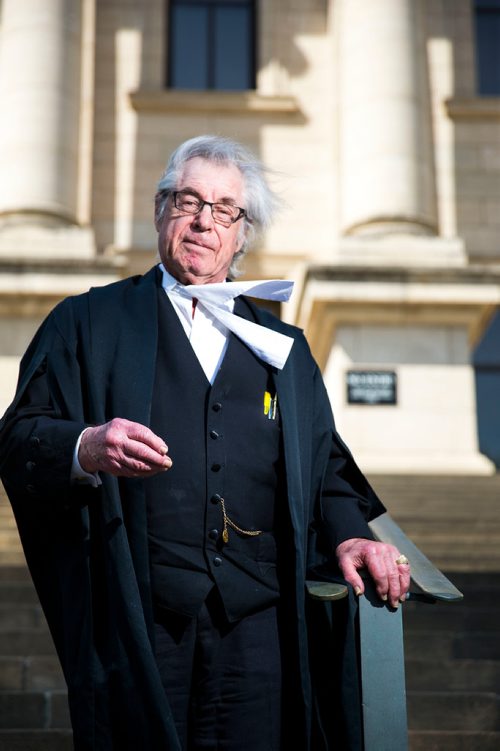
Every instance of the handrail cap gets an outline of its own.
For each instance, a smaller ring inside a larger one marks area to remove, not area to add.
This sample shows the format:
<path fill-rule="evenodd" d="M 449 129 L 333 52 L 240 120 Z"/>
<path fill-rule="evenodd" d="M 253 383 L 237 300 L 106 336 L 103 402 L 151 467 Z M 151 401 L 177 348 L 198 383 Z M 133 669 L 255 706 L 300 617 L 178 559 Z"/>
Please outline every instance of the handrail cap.
<path fill-rule="evenodd" d="M 313 599 L 327 601 L 331 601 L 343 599 L 347 596 L 348 590 L 346 586 L 341 584 L 332 582 L 310 581 L 306 581 L 306 586 L 309 596 Z"/>

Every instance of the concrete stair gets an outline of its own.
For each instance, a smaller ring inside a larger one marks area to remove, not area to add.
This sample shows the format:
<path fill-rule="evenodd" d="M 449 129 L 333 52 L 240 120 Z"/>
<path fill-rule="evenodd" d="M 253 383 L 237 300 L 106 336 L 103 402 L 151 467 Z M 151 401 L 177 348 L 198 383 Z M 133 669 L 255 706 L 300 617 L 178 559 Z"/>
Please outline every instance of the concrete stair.
<path fill-rule="evenodd" d="M 13 513 L 2 486 L 0 485 L 0 565 L 25 565 L 25 560 L 20 543 L 15 520 Z"/>
<path fill-rule="evenodd" d="M 406 603 L 404 611 L 408 719 L 410 731 L 410 751 L 461 749 L 486 751 L 500 748 L 500 591 L 498 575 L 481 573 L 447 573 L 464 594 L 464 604 L 438 604 Z M 485 596 L 481 602 L 476 589 L 479 579 Z M 469 593 L 475 595 L 467 602 Z"/>
<path fill-rule="evenodd" d="M 370 479 L 396 520 L 414 541 L 466 596 L 462 603 L 429 605 L 411 602 L 404 605 L 405 645 L 410 751 L 499 751 L 500 742 L 500 476 L 488 478 L 398 477 L 375 476 Z M 68 751 L 73 748 L 64 682 L 47 627 L 25 564 L 11 511 L 4 496 L 0 497 L 0 751 Z"/>
<path fill-rule="evenodd" d="M 73 747 L 65 684 L 50 635 L 32 583 L 26 565 L 4 565 L 0 566 L 0 751 L 70 751 Z"/>
<path fill-rule="evenodd" d="M 450 579 L 464 594 L 463 602 L 431 605 L 411 601 L 404 605 L 405 658 L 410 751 L 498 751 L 500 747 L 500 475 L 492 477 L 371 477 L 371 481 L 392 515 L 412 540 Z"/>
<path fill-rule="evenodd" d="M 432 561 L 441 571 L 456 572 L 500 572 L 500 473 L 493 476 L 372 476 L 370 480 L 391 514 L 401 527 L 412 540 Z"/>

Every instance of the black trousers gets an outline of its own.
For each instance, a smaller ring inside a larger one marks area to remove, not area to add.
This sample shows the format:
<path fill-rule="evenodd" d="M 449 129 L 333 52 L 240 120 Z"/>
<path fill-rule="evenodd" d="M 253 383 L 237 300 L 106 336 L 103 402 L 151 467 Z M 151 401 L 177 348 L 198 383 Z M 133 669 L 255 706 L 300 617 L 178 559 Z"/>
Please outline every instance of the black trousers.
<path fill-rule="evenodd" d="M 188 619 L 173 613 L 157 615 L 155 627 L 156 657 L 165 690 L 170 704 L 184 751 L 279 751 L 281 746 L 282 702 L 282 666 L 277 607 L 273 606 L 245 617 L 236 623 L 228 623 L 217 591 L 213 589 L 196 618 Z"/>

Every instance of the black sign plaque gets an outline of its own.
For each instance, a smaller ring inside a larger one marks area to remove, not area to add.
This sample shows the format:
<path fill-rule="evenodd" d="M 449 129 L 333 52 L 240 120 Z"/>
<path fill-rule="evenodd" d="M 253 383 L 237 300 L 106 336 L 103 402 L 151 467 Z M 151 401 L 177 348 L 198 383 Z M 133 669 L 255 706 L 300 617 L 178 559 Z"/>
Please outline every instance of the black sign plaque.
<path fill-rule="evenodd" d="M 397 377 L 396 372 L 392 371 L 358 370 L 350 370 L 346 372 L 347 400 L 348 404 L 369 405 L 395 405 L 397 402 Z"/>

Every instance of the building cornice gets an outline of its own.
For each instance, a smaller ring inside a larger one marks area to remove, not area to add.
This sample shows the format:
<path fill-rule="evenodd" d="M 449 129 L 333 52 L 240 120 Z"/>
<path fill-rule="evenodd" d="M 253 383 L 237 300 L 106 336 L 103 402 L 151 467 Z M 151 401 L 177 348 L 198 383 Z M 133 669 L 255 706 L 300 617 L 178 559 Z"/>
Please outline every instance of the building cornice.
<path fill-rule="evenodd" d="M 296 98 L 292 96 L 275 96 L 263 95 L 253 91 L 196 91 L 152 89 L 140 89 L 129 93 L 129 98 L 131 105 L 136 111 L 158 114 L 176 112 L 192 112 L 238 114 L 248 115 L 252 114 L 300 114 L 300 109 Z"/>
<path fill-rule="evenodd" d="M 313 353 L 321 369 L 325 368 L 339 325 L 364 325 L 368 324 L 391 325 L 459 326 L 467 329 L 471 347 L 478 342 L 500 302 L 500 267 L 470 266 L 466 268 L 389 268 L 325 265 L 313 265 L 305 269 L 303 279 L 297 290 L 295 323 L 305 330 Z"/>
<path fill-rule="evenodd" d="M 447 115 L 453 120 L 477 120 L 500 121 L 500 97 L 472 97 L 470 98 L 454 98 L 446 100 L 444 104 Z"/>

